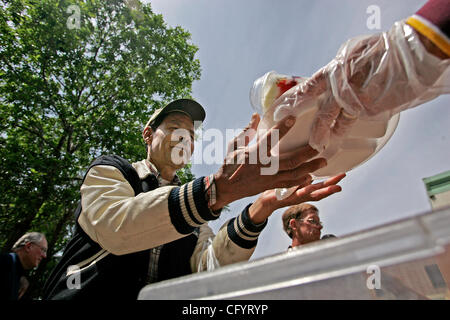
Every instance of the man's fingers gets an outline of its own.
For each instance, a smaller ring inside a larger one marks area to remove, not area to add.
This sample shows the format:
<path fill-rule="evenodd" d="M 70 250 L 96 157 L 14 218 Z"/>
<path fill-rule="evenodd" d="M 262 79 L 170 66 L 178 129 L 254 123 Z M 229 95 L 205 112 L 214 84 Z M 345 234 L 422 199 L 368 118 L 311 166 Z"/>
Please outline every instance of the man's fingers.
<path fill-rule="evenodd" d="M 287 133 L 294 125 L 296 121 L 296 117 L 294 116 L 288 116 L 286 117 L 275 125 L 269 132 L 269 136 L 270 135 L 270 131 L 273 131 L 278 130 L 279 134 L 278 136 L 280 140 L 281 140 L 283 136 L 287 134 Z"/>
<path fill-rule="evenodd" d="M 330 97 L 321 103 L 317 112 L 311 128 L 311 132 L 310 136 L 309 143 L 313 148 L 320 152 L 321 152 L 328 146 L 330 138 L 332 127 L 340 113 L 341 109 L 335 100 L 331 95 Z"/>
<path fill-rule="evenodd" d="M 349 132 L 352 127 L 354 124 L 358 119 L 358 118 L 349 114 L 342 109 L 341 110 L 332 129 L 332 133 L 337 136 L 339 137 L 343 136 L 348 132 Z"/>
<path fill-rule="evenodd" d="M 330 186 L 316 190 L 310 193 L 309 198 L 310 196 L 310 200 L 308 201 L 318 201 L 323 199 L 335 193 L 342 191 L 342 189 L 340 186 L 336 185 L 331 185 L 333 186 Z"/>
<path fill-rule="evenodd" d="M 270 129 L 266 135 L 259 141 L 258 145 L 258 149 L 262 148 L 260 147 L 266 148 L 266 152 L 267 156 L 270 156 L 270 152 L 273 146 L 277 144 L 287 133 L 294 125 L 296 121 L 296 116 L 287 116 Z"/>
<path fill-rule="evenodd" d="M 283 171 L 279 171 L 277 175 L 274 176 L 274 184 L 276 184 L 273 188 L 280 187 L 292 187 L 298 185 L 297 181 L 303 177 L 308 175 L 313 172 L 325 166 L 326 166 L 326 160 L 322 158 L 318 158 L 320 159 L 315 159 L 311 161 L 303 163 L 297 167 L 291 170 Z"/>
<path fill-rule="evenodd" d="M 330 178 L 323 182 L 323 186 L 326 187 L 328 186 L 335 185 L 341 181 L 347 175 L 344 173 L 342 173 Z"/>
<path fill-rule="evenodd" d="M 326 71 L 325 67 L 316 72 L 310 79 L 308 79 L 304 85 L 304 89 L 303 90 L 302 95 L 304 95 L 312 97 L 317 97 L 321 95 L 323 93 L 328 90 L 327 72 Z"/>
<path fill-rule="evenodd" d="M 256 130 L 259 124 L 260 120 L 260 116 L 256 113 L 254 113 L 251 118 L 250 122 L 245 129 L 235 137 L 228 143 L 227 152 L 228 153 L 232 152 L 236 150 L 240 147 L 244 147 L 246 146 L 252 141 L 256 134 Z"/>
<path fill-rule="evenodd" d="M 338 189 L 340 191 L 341 186 L 337 186 L 340 188 L 333 188 L 347 175 L 344 173 L 342 173 L 326 180 L 318 183 L 313 184 L 302 189 L 304 189 L 305 190 L 300 190 L 305 194 L 312 194 L 316 191 L 320 191 L 319 195 L 323 193 L 322 192 L 332 191 L 337 192 Z"/>
<path fill-rule="evenodd" d="M 309 185 L 305 187 L 299 187 L 291 196 L 284 200 L 283 206 L 292 205 L 305 202 L 312 201 L 318 201 L 323 199 L 342 190 L 341 186 L 334 185 L 326 187 L 323 187 L 322 182 L 317 184 Z"/>
<path fill-rule="evenodd" d="M 283 155 L 278 156 L 279 166 L 279 171 L 290 170 L 296 168 L 308 160 L 312 159 L 313 157 L 317 156 L 318 152 L 310 146 L 306 145 L 296 150 L 286 153 L 281 154 Z"/>
<path fill-rule="evenodd" d="M 311 184 L 313 181 L 312 175 L 308 174 L 306 175 L 300 179 L 299 178 L 300 184 L 299 182 L 298 188 L 302 188 L 311 185 Z"/>
<path fill-rule="evenodd" d="M 299 189 L 295 192 L 290 200 L 296 203 L 300 201 L 304 202 L 311 201 L 318 201 L 343 190 L 340 186 L 334 185 L 326 187 L 320 187 L 316 184 L 310 185 Z"/>
<path fill-rule="evenodd" d="M 299 197 L 303 197 L 308 196 L 313 192 L 322 188 L 322 187 L 317 184 L 313 184 L 302 188 L 299 188 L 295 193 L 296 196 Z"/>

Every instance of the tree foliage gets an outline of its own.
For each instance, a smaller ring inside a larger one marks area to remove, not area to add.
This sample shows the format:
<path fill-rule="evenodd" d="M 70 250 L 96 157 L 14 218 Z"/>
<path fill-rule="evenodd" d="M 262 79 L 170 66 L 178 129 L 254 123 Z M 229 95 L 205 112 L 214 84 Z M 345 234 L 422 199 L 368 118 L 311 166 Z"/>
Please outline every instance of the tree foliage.
<path fill-rule="evenodd" d="M 6 252 L 22 234 L 31 230 L 45 232 L 49 243 L 49 257 L 63 248 L 74 222 L 72 215 L 79 199 L 79 186 L 88 164 L 101 154 L 117 154 L 133 161 L 145 158 L 145 149 L 141 135 L 142 128 L 153 111 L 173 99 L 190 96 L 193 81 L 200 78 L 200 65 L 195 56 L 197 47 L 190 42 L 190 34 L 180 27 L 170 28 L 164 22 L 162 16 L 153 13 L 149 4 L 143 4 L 136 0 L 92 0 L 80 1 L 58 0 L 0 0 L 0 173 L 1 177 L 0 190 L 0 247 Z M 48 257 L 34 274 L 41 281 L 55 262 Z M 189 168 L 181 176 L 192 179 Z"/>

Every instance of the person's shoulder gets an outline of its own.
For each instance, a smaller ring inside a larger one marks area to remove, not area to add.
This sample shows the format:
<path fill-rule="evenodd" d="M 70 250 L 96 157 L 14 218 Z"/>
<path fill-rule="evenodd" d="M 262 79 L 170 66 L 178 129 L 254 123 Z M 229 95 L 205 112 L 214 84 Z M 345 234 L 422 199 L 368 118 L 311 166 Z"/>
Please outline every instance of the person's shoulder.
<path fill-rule="evenodd" d="M 126 159 L 120 156 L 116 155 L 102 155 L 94 160 L 91 165 L 91 166 L 98 165 L 104 165 L 123 166 L 131 166 L 131 162 Z"/>
<path fill-rule="evenodd" d="M 133 180 L 139 179 L 139 178 L 135 169 L 132 165 L 131 162 L 126 159 L 116 155 L 102 155 L 93 161 L 90 165 L 88 171 L 92 168 L 98 166 L 108 166 L 113 167 L 119 170 L 128 180 L 132 179 Z"/>
<path fill-rule="evenodd" d="M 140 179 L 138 174 L 136 170 L 128 160 L 119 156 L 115 155 L 102 155 L 96 159 L 91 163 L 86 171 L 85 176 L 83 180 L 83 185 L 86 178 L 92 175 L 92 172 L 94 169 L 98 171 L 98 168 L 108 168 L 107 173 L 100 173 L 100 175 L 105 174 L 110 174 L 111 170 L 119 172 L 130 184 L 133 188 L 136 194 L 141 193 L 141 188 L 139 183 Z"/>
<path fill-rule="evenodd" d="M 13 261 L 12 255 L 9 253 L 0 253 L 0 270 L 1 268 L 3 272 L 3 268 L 7 268 L 7 267 L 12 265 Z"/>
<path fill-rule="evenodd" d="M 0 260 L 4 260 L 2 259 L 8 260 L 12 260 L 12 257 L 10 253 L 3 252 L 1 253 L 0 254 Z"/>

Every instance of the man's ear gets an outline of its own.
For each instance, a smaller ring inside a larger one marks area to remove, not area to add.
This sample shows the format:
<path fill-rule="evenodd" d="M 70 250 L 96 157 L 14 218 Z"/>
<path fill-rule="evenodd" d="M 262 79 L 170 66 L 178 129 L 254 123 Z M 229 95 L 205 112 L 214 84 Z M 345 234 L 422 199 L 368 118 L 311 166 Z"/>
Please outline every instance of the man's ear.
<path fill-rule="evenodd" d="M 289 225 L 292 230 L 295 230 L 297 228 L 296 221 L 295 219 L 290 219 L 289 221 Z"/>
<path fill-rule="evenodd" d="M 27 242 L 24 246 L 25 250 L 28 251 L 31 249 L 32 242 Z"/>
<path fill-rule="evenodd" d="M 148 145 L 150 145 L 152 141 L 153 133 L 153 132 L 150 126 L 146 126 L 148 127 L 145 127 L 142 133 L 142 135 L 144 142 Z"/>

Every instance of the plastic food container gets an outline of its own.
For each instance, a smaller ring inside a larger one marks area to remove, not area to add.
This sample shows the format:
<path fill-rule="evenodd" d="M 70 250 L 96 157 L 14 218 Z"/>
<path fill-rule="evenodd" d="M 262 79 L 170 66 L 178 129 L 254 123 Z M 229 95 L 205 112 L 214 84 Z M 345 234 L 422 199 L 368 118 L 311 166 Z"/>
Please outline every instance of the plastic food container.
<path fill-rule="evenodd" d="M 286 99 L 281 107 L 279 103 L 279 97 L 285 94 L 287 96 L 307 78 L 282 75 L 271 71 L 255 81 L 250 93 L 250 100 L 253 107 L 262 117 L 261 121 L 258 127 L 258 132 L 270 129 L 274 124 L 288 115 L 295 115 L 297 120 L 293 128 L 279 141 L 278 148 L 280 153 L 291 151 L 308 144 L 312 124 L 321 99 L 320 95 L 316 100 L 296 105 L 286 105 Z M 327 166 L 312 173 L 314 179 L 320 179 L 330 177 L 343 172 L 347 172 L 361 165 L 375 155 L 387 142 L 393 134 L 398 124 L 400 115 L 396 114 L 389 119 L 375 121 L 357 120 L 351 129 L 344 137 L 331 139 L 328 147 L 315 158 L 327 158 Z M 277 195 L 280 199 L 289 196 L 296 188 L 282 189 L 277 190 Z M 272 148 L 272 154 L 277 153 Z"/>

